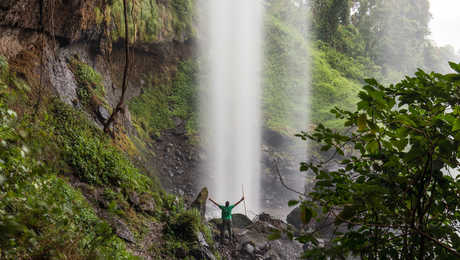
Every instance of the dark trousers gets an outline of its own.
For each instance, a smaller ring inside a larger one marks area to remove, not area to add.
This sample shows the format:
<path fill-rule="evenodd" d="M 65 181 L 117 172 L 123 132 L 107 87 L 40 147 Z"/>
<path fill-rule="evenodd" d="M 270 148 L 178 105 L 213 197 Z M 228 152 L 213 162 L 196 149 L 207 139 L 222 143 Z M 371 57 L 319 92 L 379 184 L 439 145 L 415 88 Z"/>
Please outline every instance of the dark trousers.
<path fill-rule="evenodd" d="M 223 219 L 222 221 L 221 230 L 221 242 L 223 242 L 225 237 L 225 231 L 227 230 L 229 234 L 230 240 L 232 240 L 232 221 L 227 219 Z"/>

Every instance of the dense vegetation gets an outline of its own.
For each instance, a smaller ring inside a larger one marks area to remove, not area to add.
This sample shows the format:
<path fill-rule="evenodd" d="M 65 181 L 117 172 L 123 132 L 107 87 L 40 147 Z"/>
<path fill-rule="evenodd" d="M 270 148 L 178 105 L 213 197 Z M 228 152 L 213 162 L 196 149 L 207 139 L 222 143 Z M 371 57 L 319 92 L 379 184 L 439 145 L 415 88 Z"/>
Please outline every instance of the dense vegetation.
<path fill-rule="evenodd" d="M 112 140 L 93 124 L 82 111 L 78 111 L 64 104 L 52 97 L 41 100 L 47 107 L 37 113 L 30 104 L 31 90 L 24 81 L 20 80 L 10 68 L 5 58 L 0 56 L 0 211 L 0 230 L 2 234 L 0 241 L 0 258 L 5 259 L 57 258 L 62 259 L 136 259 L 127 249 L 126 243 L 115 233 L 114 218 L 128 223 L 127 227 L 134 235 L 134 239 L 141 241 L 148 233 L 149 222 L 165 226 L 161 240 L 165 244 L 157 244 L 150 249 L 150 254 L 160 258 L 169 256 L 174 257 L 176 249 L 180 248 L 185 254 L 197 247 L 197 240 L 183 237 L 180 231 L 189 229 L 191 237 L 197 232 L 202 232 L 212 246 L 212 240 L 209 227 L 203 224 L 199 213 L 195 210 L 186 210 L 182 200 L 166 193 L 155 183 L 155 179 L 145 175 L 131 163 L 126 154 L 117 147 L 119 140 Z M 82 79 L 80 87 L 92 88 L 91 82 L 100 77 L 83 63 L 74 63 L 77 77 Z M 133 204 L 131 197 L 139 194 L 141 206 Z M 85 193 L 75 186 L 80 182 L 85 183 Z M 142 209 L 142 203 L 151 203 L 155 208 Z M 97 193 L 101 194 L 99 198 L 93 198 Z"/>
<path fill-rule="evenodd" d="M 332 0 L 294 1 L 269 0 L 267 4 L 267 16 L 265 22 L 266 41 L 265 51 L 264 90 L 263 104 L 266 125 L 278 131 L 287 132 L 306 128 L 306 122 L 297 122 L 299 111 L 310 110 L 310 122 L 315 125 L 321 122 L 327 126 L 340 127 L 342 121 L 335 118 L 328 112 L 335 106 L 352 110 L 357 100 L 357 95 L 365 78 L 375 78 L 386 83 L 399 81 L 403 76 L 413 74 L 417 68 L 445 73 L 450 71 L 447 61 L 459 61 L 451 46 L 436 47 L 427 39 L 429 16 L 428 1 Z M 309 93 L 311 100 L 298 100 L 299 93 Z M 307 70 L 311 63 L 311 71 Z"/>
<path fill-rule="evenodd" d="M 129 107 L 134 116 L 134 123 L 139 133 L 145 138 L 152 136 L 160 136 L 162 131 L 176 127 L 175 119 L 183 121 L 187 134 L 192 135 L 197 134 L 198 128 L 197 101 L 198 103 L 198 78 L 197 80 L 198 67 L 197 63 L 191 60 L 181 62 L 178 66 L 178 70 L 172 80 L 164 82 L 149 75 L 145 75 L 145 80 L 149 87 L 139 96 L 130 101 Z"/>
<path fill-rule="evenodd" d="M 453 259 L 460 255 L 460 240 L 458 225 L 460 219 L 459 202 L 460 176 L 454 172 L 460 165 L 460 65 L 451 63 L 452 67 L 457 73 L 444 75 L 435 73 L 428 74 L 419 69 L 414 77 L 408 77 L 396 85 L 384 86 L 373 80 L 366 80 L 367 84 L 359 94 L 360 100 L 357 104 L 357 111 L 351 112 L 339 109 L 332 111 L 339 118 L 345 119 L 344 126 L 350 129 L 345 135 L 320 124 L 312 133 L 303 132 L 300 136 L 305 140 L 309 139 L 319 143 L 324 151 L 332 150 L 333 155 L 340 155 L 337 170 L 328 170 L 324 167 L 327 161 L 321 162 L 303 163 L 301 169 L 305 171 L 311 170 L 316 175 L 316 185 L 308 200 L 302 201 L 307 223 L 319 210 L 330 214 L 338 228 L 334 229 L 334 238 L 325 245 L 318 245 L 317 229 L 297 238 L 313 247 L 305 252 L 306 257 L 316 259 L 327 257 L 359 256 L 363 259 Z"/>

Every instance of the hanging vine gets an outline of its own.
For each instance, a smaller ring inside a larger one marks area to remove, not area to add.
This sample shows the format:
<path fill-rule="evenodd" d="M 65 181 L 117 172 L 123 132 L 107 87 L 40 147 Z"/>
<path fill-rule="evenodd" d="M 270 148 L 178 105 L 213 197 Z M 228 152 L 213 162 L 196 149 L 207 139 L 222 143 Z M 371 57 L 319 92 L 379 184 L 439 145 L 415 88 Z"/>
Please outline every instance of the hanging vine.
<path fill-rule="evenodd" d="M 124 25 L 125 29 L 125 42 L 124 40 L 125 48 L 125 63 L 123 76 L 122 87 L 122 91 L 120 99 L 116 107 L 113 111 L 110 117 L 104 125 L 104 133 L 110 133 L 110 126 L 115 120 L 118 114 L 123 110 L 126 91 L 128 86 L 128 74 L 130 65 L 129 44 L 129 39 L 128 16 L 128 11 L 127 0 L 123 0 Z M 114 136 L 114 134 L 112 131 L 111 135 Z"/>

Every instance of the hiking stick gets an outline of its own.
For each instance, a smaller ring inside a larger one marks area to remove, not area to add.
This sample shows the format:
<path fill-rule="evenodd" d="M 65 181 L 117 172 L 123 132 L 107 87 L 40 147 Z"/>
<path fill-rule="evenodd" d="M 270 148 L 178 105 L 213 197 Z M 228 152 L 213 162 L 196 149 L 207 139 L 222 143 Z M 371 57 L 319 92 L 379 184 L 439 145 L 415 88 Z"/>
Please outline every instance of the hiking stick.
<path fill-rule="evenodd" d="M 245 214 L 247 217 L 247 212 L 245 198 L 243 201 L 244 204 Z M 244 188 L 242 183 L 242 192 L 244 198 L 244 196 Z"/>

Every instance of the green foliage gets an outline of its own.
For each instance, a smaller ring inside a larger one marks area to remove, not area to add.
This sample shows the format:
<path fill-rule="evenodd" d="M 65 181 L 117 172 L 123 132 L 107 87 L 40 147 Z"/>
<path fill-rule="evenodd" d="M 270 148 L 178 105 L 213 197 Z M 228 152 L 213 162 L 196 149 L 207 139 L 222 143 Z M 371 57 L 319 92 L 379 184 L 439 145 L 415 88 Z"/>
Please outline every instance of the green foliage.
<path fill-rule="evenodd" d="M 185 125 L 188 135 L 196 134 L 198 121 L 198 117 L 196 111 L 196 107 L 198 95 L 198 84 L 196 76 L 197 70 L 197 62 L 190 60 L 179 64 L 177 73 L 172 81 L 162 84 L 153 85 L 153 79 L 147 77 L 147 81 L 151 84 L 149 88 L 145 90 L 143 94 L 131 100 L 129 106 L 130 110 L 133 114 L 134 120 L 138 127 L 140 133 L 146 133 L 150 136 L 154 135 L 161 136 L 161 131 L 175 127 L 173 118 L 178 118 L 185 121 Z"/>
<path fill-rule="evenodd" d="M 265 56 L 263 76 L 264 82 L 263 97 L 262 101 L 265 124 L 269 127 L 278 131 L 285 132 L 292 132 L 296 129 L 302 129 L 306 126 L 306 121 L 298 120 L 308 108 L 308 100 L 299 98 L 305 96 L 308 91 L 308 86 L 309 78 L 308 74 L 309 58 L 308 53 L 311 49 L 306 40 L 301 33 L 288 23 L 278 18 L 276 13 L 272 13 L 266 20 L 266 25 Z"/>
<path fill-rule="evenodd" d="M 188 32 L 193 32 L 193 26 L 192 26 L 194 14 L 195 10 L 194 9 L 193 1 L 191 0 L 172 0 L 172 5 L 174 12 L 173 11 L 174 19 L 174 26 L 178 33 Z"/>
<path fill-rule="evenodd" d="M 193 0 L 174 0 L 169 3 L 165 3 L 154 0 L 139 0 L 137 1 L 128 1 L 128 23 L 129 37 L 131 44 L 136 41 L 144 43 L 154 43 L 166 38 L 178 38 L 184 35 L 189 36 L 194 34 L 195 30 L 193 25 L 194 11 Z M 108 23 L 111 28 L 110 32 L 113 42 L 125 38 L 125 32 L 123 6 L 123 0 L 113 0 L 111 4 L 106 7 L 109 18 Z"/>
<path fill-rule="evenodd" d="M 168 234 L 174 237 L 183 241 L 190 242 L 195 242 L 196 234 L 200 231 L 201 221 L 201 217 L 199 213 L 196 209 L 191 209 L 193 210 L 188 210 L 180 213 L 176 215 L 169 221 L 168 225 L 165 230 L 166 234 Z"/>
<path fill-rule="evenodd" d="M 27 125 L 17 118 L 15 112 L 8 109 L 4 102 L 4 97 L 0 95 L 0 225 L 0 231 L 2 235 L 0 239 L 0 259 L 41 259 L 45 258 L 74 259 L 108 259 L 133 259 L 131 255 L 127 252 L 123 242 L 114 234 L 108 224 L 98 218 L 92 208 L 81 194 L 62 179 L 51 173 L 46 163 L 35 159 L 26 144 L 29 137 L 27 133 L 32 131 L 30 121 Z"/>
<path fill-rule="evenodd" d="M 168 218 L 167 224 L 163 230 L 165 239 L 167 244 L 166 246 L 170 254 L 175 255 L 179 249 L 187 255 L 189 254 L 190 250 L 196 249 L 199 247 L 198 240 L 198 234 L 201 232 L 208 244 L 212 247 L 213 245 L 212 234 L 210 229 L 207 225 L 203 223 L 202 218 L 198 210 L 194 209 L 190 209 L 188 210 L 180 210 Z"/>
<path fill-rule="evenodd" d="M 305 257 L 313 259 L 323 259 L 327 257 L 346 257 L 350 255 L 359 256 L 364 259 L 423 259 L 427 258 L 440 259 L 452 259 L 460 250 L 460 239 L 457 227 L 460 220 L 460 203 L 458 193 L 460 186 L 460 178 L 450 171 L 459 169 L 460 163 L 460 65 L 450 64 L 457 73 L 443 75 L 434 73 L 428 74 L 419 70 L 414 77 L 408 77 L 396 85 L 384 86 L 373 80 L 368 80 L 360 93 L 356 112 L 350 112 L 336 108 L 332 112 L 339 118 L 345 120 L 344 126 L 355 130 L 350 134 L 344 135 L 320 125 L 311 134 L 305 132 L 300 135 L 304 140 L 309 139 L 321 144 L 323 151 L 331 150 L 342 157 L 337 170 L 327 170 L 323 168 L 325 162 L 313 163 L 302 163 L 301 170 L 311 170 L 316 176 L 316 185 L 311 195 L 312 202 L 303 202 L 307 205 L 317 205 L 323 208 L 323 212 L 331 212 L 335 217 L 335 225 L 341 225 L 348 228 L 343 232 L 334 231 L 335 238 L 326 246 L 315 245 L 316 233 L 307 233 L 297 238 L 304 243 L 312 243 L 313 249 L 306 252 Z"/>
<path fill-rule="evenodd" d="M 97 72 L 93 68 L 87 64 L 79 60 L 78 57 L 74 57 L 69 60 L 70 66 L 75 76 L 78 86 L 76 91 L 79 99 L 83 106 L 93 105 L 93 109 L 99 105 L 103 105 L 110 110 L 110 108 L 105 99 L 105 90 L 102 81 L 102 76 Z"/>
<path fill-rule="evenodd" d="M 349 109 L 353 109 L 353 105 L 356 101 L 362 79 L 368 77 L 381 77 L 379 73 L 380 69 L 368 58 L 362 55 L 364 44 L 357 31 L 351 26 L 339 26 L 339 30 L 335 39 L 340 49 L 319 41 L 309 44 L 308 33 L 304 16 L 309 14 L 303 7 L 296 8 L 283 1 L 272 1 L 265 22 L 266 29 L 264 75 L 263 109 L 265 124 L 272 129 L 290 134 L 298 129 L 305 129 L 307 122 L 298 119 L 305 117 L 305 111 L 309 111 L 309 119 L 314 124 L 323 123 L 331 127 L 341 127 L 342 120 L 334 118 L 329 112 L 336 105 Z M 311 104 L 308 100 L 307 95 L 311 100 Z"/>
<path fill-rule="evenodd" d="M 186 130 L 189 135 L 197 134 L 198 126 L 198 117 L 197 113 L 198 109 L 198 93 L 199 85 L 197 77 L 199 68 L 197 62 L 193 60 L 187 61 L 179 64 L 178 70 L 173 81 L 173 87 L 171 95 L 169 98 L 169 103 L 172 103 L 171 115 L 186 120 Z"/>
<path fill-rule="evenodd" d="M 406 74 L 413 74 L 419 66 L 431 70 L 441 70 L 446 74 L 448 70 L 445 65 L 448 60 L 455 58 L 458 62 L 459 58 L 452 51 L 450 56 L 439 55 L 443 50 L 432 45 L 428 39 L 429 31 L 428 24 L 431 18 L 429 11 L 429 0 L 414 1 L 408 0 L 391 0 L 387 1 L 377 0 L 354 0 L 355 4 L 355 11 L 352 17 L 352 22 L 354 26 L 359 32 L 361 37 L 365 43 L 365 50 L 366 56 L 370 57 L 374 62 L 383 68 L 383 73 L 389 82 L 395 82 L 401 79 Z M 434 53 L 438 53 L 435 57 Z"/>
<path fill-rule="evenodd" d="M 3 82 L 6 78 L 7 74 L 9 70 L 9 66 L 7 60 L 4 56 L 0 55 L 0 78 Z"/>
<path fill-rule="evenodd" d="M 318 39 L 332 44 L 337 33 L 340 24 L 345 25 L 349 24 L 350 18 L 350 0 L 311 0 L 311 7 L 313 15 L 313 25 L 317 34 Z"/>
<path fill-rule="evenodd" d="M 29 178 L 26 182 L 19 182 L 6 190 L 3 188 L 1 193 L 2 197 L 0 204 L 0 228 L 2 235 L 0 242 L 2 250 L 0 256 L 7 259 L 32 258 L 42 258 L 81 259 L 88 258 L 104 259 L 111 257 L 118 259 L 132 259 L 121 241 L 112 231 L 108 224 L 98 218 L 91 207 L 83 196 L 64 181 L 54 175 L 43 175 Z"/>
<path fill-rule="evenodd" d="M 314 57 L 312 67 L 312 75 L 313 77 L 311 94 L 312 98 L 312 105 L 311 103 L 312 114 L 311 119 L 314 124 L 324 123 L 328 126 L 336 128 L 340 127 L 342 120 L 334 118 L 329 112 L 333 107 L 338 106 L 344 107 L 348 109 L 352 109 L 352 104 L 356 103 L 357 96 L 360 86 L 358 82 L 352 81 L 342 76 L 341 72 L 331 67 L 331 66 L 326 59 L 326 53 L 314 50 L 313 51 Z"/>
<path fill-rule="evenodd" d="M 83 114 L 56 102 L 51 110 L 53 114 L 52 122 L 57 132 L 59 143 L 63 146 L 64 157 L 65 161 L 71 166 L 75 173 L 81 180 L 91 184 L 102 185 L 109 185 L 115 187 L 120 187 L 126 190 L 135 190 L 139 192 L 145 192 L 153 185 L 151 180 L 146 176 L 140 173 L 126 158 L 121 152 L 112 146 L 107 138 L 103 136 L 101 132 L 93 127 L 91 125 Z"/>

